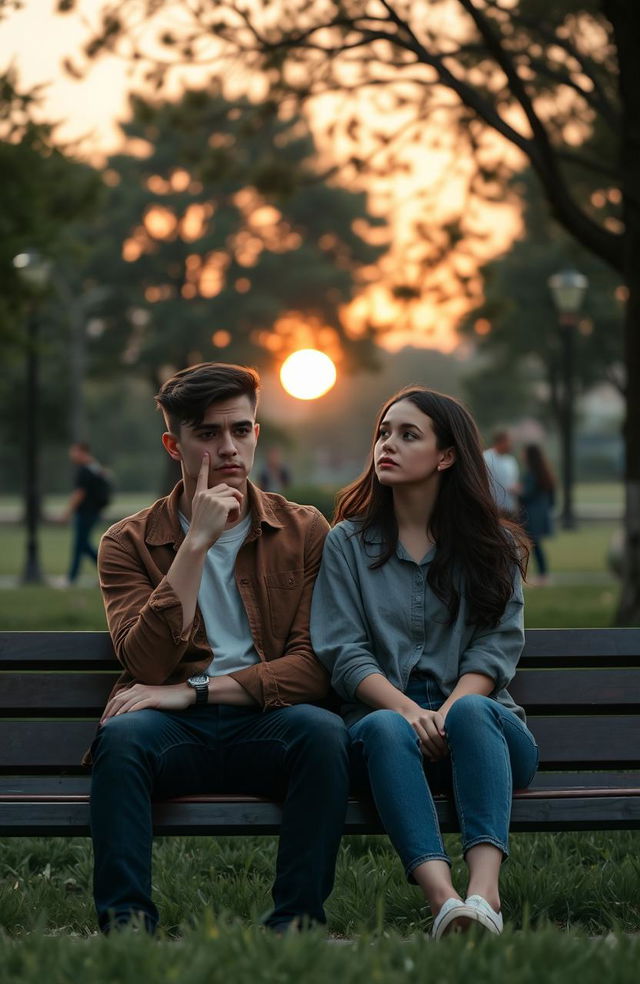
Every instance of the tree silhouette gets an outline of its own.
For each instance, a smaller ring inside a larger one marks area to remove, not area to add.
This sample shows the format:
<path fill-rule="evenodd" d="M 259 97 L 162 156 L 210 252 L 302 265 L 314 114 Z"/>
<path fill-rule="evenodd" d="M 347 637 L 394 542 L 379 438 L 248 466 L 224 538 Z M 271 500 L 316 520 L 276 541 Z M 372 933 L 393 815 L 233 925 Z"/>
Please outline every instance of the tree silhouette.
<path fill-rule="evenodd" d="M 111 288 L 102 308 L 103 330 L 94 347 L 96 361 L 108 373 L 115 364 L 130 366 L 159 385 L 165 372 L 211 357 L 264 365 L 305 344 L 323 349 L 347 368 L 374 359 L 371 332 L 354 339 L 344 327 L 342 310 L 357 290 L 359 271 L 377 260 L 383 249 L 361 238 L 382 221 L 367 215 L 365 195 L 308 179 L 316 152 L 310 134 L 300 117 L 281 119 L 273 105 L 228 100 L 216 89 L 186 91 L 178 101 L 131 96 L 131 118 L 121 126 L 129 148 L 137 150 L 111 156 L 104 173 L 109 195 L 101 215 L 88 275 Z"/>

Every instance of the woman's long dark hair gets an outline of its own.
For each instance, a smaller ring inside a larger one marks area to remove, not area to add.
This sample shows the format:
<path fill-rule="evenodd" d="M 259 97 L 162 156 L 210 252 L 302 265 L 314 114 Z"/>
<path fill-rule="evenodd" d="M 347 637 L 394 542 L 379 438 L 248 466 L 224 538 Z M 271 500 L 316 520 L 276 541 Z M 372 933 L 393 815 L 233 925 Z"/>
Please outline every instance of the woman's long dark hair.
<path fill-rule="evenodd" d="M 513 574 L 516 567 L 525 575 L 528 556 L 528 542 L 520 527 L 500 518 L 492 495 L 478 431 L 470 412 L 454 398 L 414 385 L 397 393 L 384 405 L 378 417 L 373 444 L 376 442 L 381 422 L 391 406 L 406 399 L 431 419 L 438 449 L 455 448 L 455 463 L 440 473 L 440 488 L 431 518 L 429 531 L 437 546 L 436 555 L 429 568 L 428 583 L 436 595 L 446 605 L 452 622 L 458 613 L 460 595 L 456 582 L 461 574 L 469 609 L 469 621 L 482 626 L 496 626 L 513 591 Z M 393 489 L 380 483 L 375 472 L 372 447 L 369 463 L 362 475 L 338 494 L 334 522 L 349 519 L 358 521 L 358 533 L 367 542 L 367 534 L 374 531 L 382 536 L 382 552 L 370 566 L 374 569 L 386 563 L 395 551 L 398 540 L 398 528 L 393 503 Z"/>
<path fill-rule="evenodd" d="M 546 492 L 553 492 L 555 488 L 555 480 L 551 468 L 538 444 L 530 444 L 525 446 L 524 453 L 525 461 L 528 468 L 534 477 L 539 487 Z"/>

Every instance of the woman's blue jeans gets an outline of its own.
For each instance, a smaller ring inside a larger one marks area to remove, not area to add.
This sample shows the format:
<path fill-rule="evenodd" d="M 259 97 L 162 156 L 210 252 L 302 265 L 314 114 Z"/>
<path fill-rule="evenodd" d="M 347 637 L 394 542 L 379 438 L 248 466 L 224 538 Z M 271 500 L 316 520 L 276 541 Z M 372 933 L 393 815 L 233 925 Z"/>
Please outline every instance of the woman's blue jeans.
<path fill-rule="evenodd" d="M 279 930 L 298 918 L 325 923 L 323 904 L 332 889 L 336 858 L 344 823 L 348 795 L 349 773 L 347 730 L 340 716 L 314 706 L 302 704 L 264 712 L 260 709 L 213 705 L 176 712 L 146 709 L 110 718 L 100 729 L 92 747 L 91 829 L 94 849 L 94 895 L 100 928 L 107 931 L 138 916 L 152 932 L 158 923 L 158 912 L 151 899 L 152 800 L 201 793 L 229 792 L 263 796 L 284 801 L 273 896 L 274 907 L 265 924 Z"/>
<path fill-rule="evenodd" d="M 383 825 L 401 859 L 408 877 L 419 864 L 438 859 L 451 863 L 444 849 L 431 787 L 441 790 L 452 785 L 462 839 L 463 853 L 478 844 L 492 844 L 508 856 L 508 834 L 513 789 L 527 787 L 533 779 L 538 763 L 538 750 L 532 735 L 517 716 L 493 699 L 470 694 L 455 701 L 445 717 L 445 731 L 450 753 L 448 758 L 432 766 L 424 760 L 415 730 L 398 712 L 387 710 L 373 711 L 350 727 L 353 767 L 356 787 L 369 787 Z M 425 708 L 436 709 L 444 699 L 429 700 L 428 682 L 412 677 L 406 694 Z"/>

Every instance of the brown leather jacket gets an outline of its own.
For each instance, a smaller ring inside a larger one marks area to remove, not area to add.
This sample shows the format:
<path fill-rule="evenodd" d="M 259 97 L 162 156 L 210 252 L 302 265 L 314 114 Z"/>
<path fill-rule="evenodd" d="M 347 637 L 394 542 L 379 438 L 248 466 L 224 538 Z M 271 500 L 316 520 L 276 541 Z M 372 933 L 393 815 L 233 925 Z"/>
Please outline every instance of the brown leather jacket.
<path fill-rule="evenodd" d="M 321 559 L 328 523 L 316 508 L 289 502 L 279 495 L 266 493 L 249 483 L 249 504 L 253 523 L 236 559 L 236 579 L 260 662 L 231 674 L 264 710 L 321 699 L 328 693 L 328 675 L 311 650 L 309 620 L 312 591 Z M 135 681 L 152 685 L 182 683 L 191 675 L 205 671 L 212 657 L 199 607 L 191 628 L 182 636 L 182 606 L 165 576 L 184 537 L 178 517 L 178 504 L 183 488 L 180 481 L 169 496 L 110 527 L 102 538 L 99 551 L 99 573 L 108 624 L 117 658 L 125 668 L 111 694 Z"/>

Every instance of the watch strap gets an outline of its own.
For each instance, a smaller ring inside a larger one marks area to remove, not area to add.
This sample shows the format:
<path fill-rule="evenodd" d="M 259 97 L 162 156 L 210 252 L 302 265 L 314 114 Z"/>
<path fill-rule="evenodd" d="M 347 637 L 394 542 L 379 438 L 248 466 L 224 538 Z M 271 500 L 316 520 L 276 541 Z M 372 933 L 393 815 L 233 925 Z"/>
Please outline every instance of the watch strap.
<path fill-rule="evenodd" d="M 187 682 L 196 692 L 196 706 L 206 705 L 208 702 L 208 690 L 209 678 L 208 676 L 200 675 L 201 676 L 190 677 Z"/>

